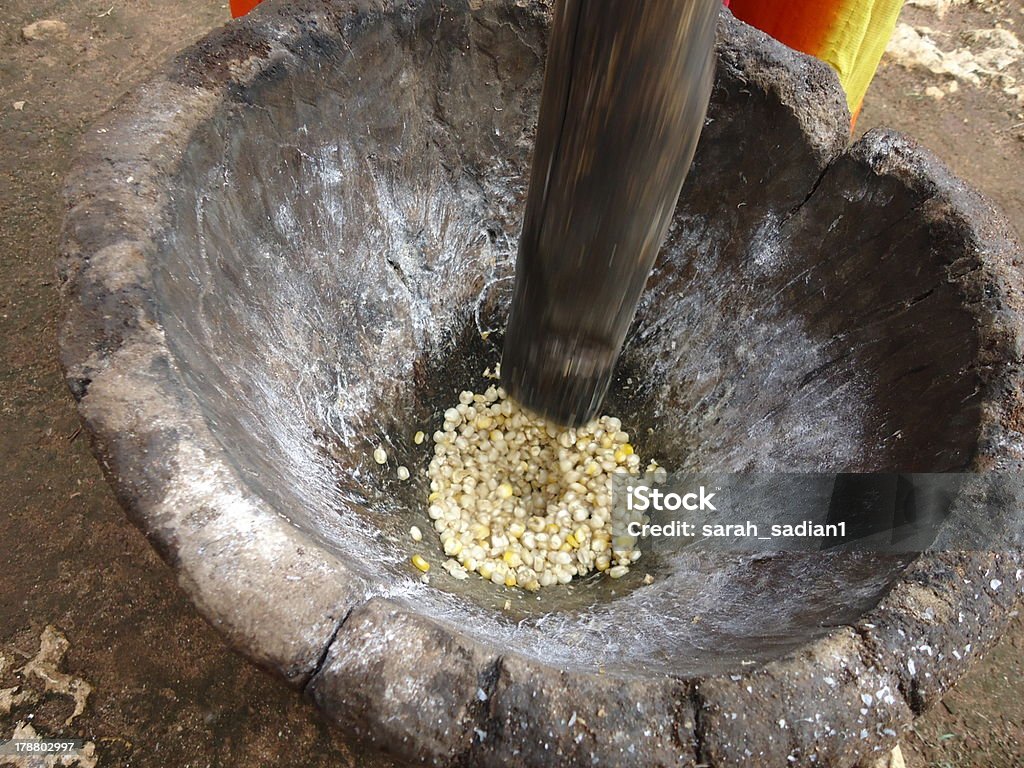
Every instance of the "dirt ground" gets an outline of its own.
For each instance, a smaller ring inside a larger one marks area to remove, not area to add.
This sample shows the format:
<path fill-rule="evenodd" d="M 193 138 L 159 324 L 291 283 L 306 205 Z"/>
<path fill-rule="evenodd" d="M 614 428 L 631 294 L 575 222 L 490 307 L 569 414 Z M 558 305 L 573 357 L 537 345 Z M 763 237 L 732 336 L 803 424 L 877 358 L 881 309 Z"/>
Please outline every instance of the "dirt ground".
<path fill-rule="evenodd" d="M 15 732 L 88 739 L 100 766 L 384 766 L 386 762 L 357 756 L 294 693 L 231 653 L 188 605 L 169 571 L 122 514 L 90 454 L 56 361 L 56 335 L 60 321 L 53 265 L 62 212 L 60 182 L 81 132 L 177 49 L 227 19 L 226 5 L 198 0 L 5 0 L 0 6 L 0 476 L 0 739 Z M 1011 60 L 983 58 L 982 74 L 935 72 L 889 60 L 873 87 L 858 128 L 889 124 L 915 136 L 999 204 L 1019 230 L 1024 221 L 1024 109 L 1008 78 L 1021 73 L 1008 37 L 998 38 Z M 1024 766 L 1024 619 L 1018 617 L 1011 633 L 904 740 L 903 751 L 909 766 Z M 938 14 L 950 2 L 917 0 L 930 8 L 906 8 L 903 19 L 946 51 L 968 50 L 981 39 L 970 30 L 1024 27 L 1024 9 L 1016 2 L 956 2 L 941 19 Z M 29 28 L 38 19 L 62 22 Z M 85 709 L 75 716 L 76 696 Z"/>

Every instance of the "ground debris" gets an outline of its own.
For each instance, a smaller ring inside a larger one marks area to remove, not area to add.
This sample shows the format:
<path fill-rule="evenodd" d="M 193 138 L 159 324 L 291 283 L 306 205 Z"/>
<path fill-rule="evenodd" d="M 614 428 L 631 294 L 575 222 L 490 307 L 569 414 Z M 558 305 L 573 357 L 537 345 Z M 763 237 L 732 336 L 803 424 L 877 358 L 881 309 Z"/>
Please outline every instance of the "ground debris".
<path fill-rule="evenodd" d="M 1020 86 L 1024 56 L 1024 47 L 1013 31 L 998 27 L 968 30 L 954 42 L 947 34 L 922 26 L 917 27 L 902 22 L 897 25 L 886 52 L 888 59 L 908 69 L 925 71 L 948 80 L 958 81 L 980 87 L 996 88 L 1024 104 L 1024 91 Z M 937 89 L 927 95 L 940 99 Z"/>
<path fill-rule="evenodd" d="M 918 7 L 933 11 L 939 18 L 944 17 L 947 11 L 952 7 L 967 4 L 970 0 L 908 0 L 907 5 Z"/>
<path fill-rule="evenodd" d="M 68 31 L 68 25 L 61 21 L 52 19 L 44 19 L 29 24 L 22 28 L 21 33 L 22 38 L 28 42 L 34 42 L 54 39 L 64 37 Z"/>

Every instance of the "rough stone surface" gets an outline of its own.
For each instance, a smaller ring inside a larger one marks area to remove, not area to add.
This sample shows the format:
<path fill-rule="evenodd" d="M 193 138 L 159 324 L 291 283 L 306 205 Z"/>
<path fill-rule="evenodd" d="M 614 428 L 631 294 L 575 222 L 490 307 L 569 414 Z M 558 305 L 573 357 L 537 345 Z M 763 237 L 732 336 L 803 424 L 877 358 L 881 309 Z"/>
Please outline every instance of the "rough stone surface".
<path fill-rule="evenodd" d="M 850 559 L 656 557 L 644 561 L 656 583 L 594 581 L 500 609 L 507 595 L 478 580 L 418 582 L 408 567 L 410 523 L 425 527 L 423 478 L 401 485 L 369 458 L 376 443 L 412 469 L 426 464 L 408 440 L 494 361 L 503 325 L 539 91 L 548 9 L 540 3 L 272 3 L 200 42 L 90 134 L 70 181 L 60 271 L 70 310 L 62 341 L 66 374 L 104 469 L 132 518 L 171 564 L 200 610 L 244 654 L 296 684 L 348 730 L 405 759 L 432 764 L 615 765 L 743 764 L 748 752 L 799 765 L 845 765 L 883 748 L 994 639 L 1021 590 L 1018 554 L 927 555 L 912 566 Z M 638 448 L 670 467 L 771 470 L 1019 470 L 1022 453 L 1020 252 L 997 215 L 932 157 L 899 135 L 874 131 L 846 150 L 847 119 L 836 80 L 826 67 L 786 50 L 726 16 L 722 18 L 718 76 L 708 123 L 670 233 L 632 330 L 610 407 L 641 435 Z"/>

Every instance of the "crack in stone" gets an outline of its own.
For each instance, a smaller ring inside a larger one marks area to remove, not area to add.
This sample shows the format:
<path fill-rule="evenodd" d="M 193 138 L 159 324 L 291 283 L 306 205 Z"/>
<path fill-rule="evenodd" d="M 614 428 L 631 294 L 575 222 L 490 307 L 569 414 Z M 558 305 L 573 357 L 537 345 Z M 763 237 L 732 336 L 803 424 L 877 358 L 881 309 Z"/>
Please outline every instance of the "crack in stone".
<path fill-rule="evenodd" d="M 483 746 L 483 739 L 479 737 L 478 732 L 489 734 L 495 728 L 493 700 L 504 662 L 504 655 L 499 655 L 477 675 L 478 689 L 483 692 L 483 699 L 476 693 L 470 702 L 468 724 L 471 729 L 469 744 L 455 756 L 451 764 L 453 768 L 472 768 L 478 764 L 474 754 Z"/>
<path fill-rule="evenodd" d="M 337 622 L 310 672 L 300 686 L 304 695 L 311 696 L 310 688 L 318 677 L 320 676 L 327 662 L 328 656 L 342 629 L 352 614 L 356 609 L 366 605 L 365 602 L 349 608 L 341 619 Z"/>
<path fill-rule="evenodd" d="M 707 703 L 699 690 L 699 683 L 694 683 L 690 686 L 689 699 L 693 709 L 693 720 L 692 729 L 694 753 L 696 758 L 698 767 L 712 764 L 707 754 L 707 746 L 705 741 L 702 711 Z"/>

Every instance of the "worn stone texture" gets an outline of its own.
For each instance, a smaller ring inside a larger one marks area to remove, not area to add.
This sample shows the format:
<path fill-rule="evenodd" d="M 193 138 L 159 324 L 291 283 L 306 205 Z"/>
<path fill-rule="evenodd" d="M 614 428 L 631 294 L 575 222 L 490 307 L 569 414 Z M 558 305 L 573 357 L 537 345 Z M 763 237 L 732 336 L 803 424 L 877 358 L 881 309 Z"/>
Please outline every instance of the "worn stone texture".
<path fill-rule="evenodd" d="M 526 182 L 550 9 L 539 2 L 274 2 L 201 41 L 91 132 L 68 180 L 60 275 L 69 313 L 62 337 L 62 362 L 99 460 L 129 514 L 173 567 L 198 609 L 245 655 L 300 687 L 343 728 L 402 759 L 433 765 L 738 765 L 754 755 L 788 764 L 845 766 L 884 748 L 994 640 L 1021 591 L 1019 552 L 928 555 L 913 564 L 780 556 L 757 561 L 652 555 L 643 562 L 656 582 L 598 580 L 524 600 L 475 579 L 456 583 L 435 567 L 429 587 L 407 565 L 414 546 L 405 534 L 412 522 L 427 530 L 422 475 L 403 485 L 368 458 L 377 444 L 415 471 L 427 462 L 408 440 L 498 358 Z M 912 141 L 888 131 L 871 132 L 849 149 L 842 95 L 828 67 L 783 48 L 722 13 L 715 89 L 707 125 L 670 231 L 628 339 L 609 407 L 637 432 L 638 449 L 672 468 L 732 470 L 1013 470 L 1021 464 L 1021 253 L 998 214 Z"/>

